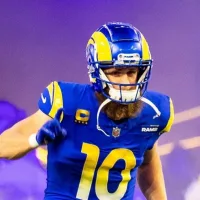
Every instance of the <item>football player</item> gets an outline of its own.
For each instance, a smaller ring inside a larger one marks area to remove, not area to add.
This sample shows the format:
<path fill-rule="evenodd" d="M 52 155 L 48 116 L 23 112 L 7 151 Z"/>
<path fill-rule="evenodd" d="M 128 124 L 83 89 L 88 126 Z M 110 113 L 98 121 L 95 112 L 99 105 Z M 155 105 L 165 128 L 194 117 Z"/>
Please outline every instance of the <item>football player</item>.
<path fill-rule="evenodd" d="M 48 155 L 47 160 L 47 184 L 44 200 L 78 199 L 120 200 L 118 199 L 132 200 L 136 179 L 144 195 L 149 200 L 167 200 L 161 162 L 157 150 L 157 140 L 164 132 L 169 132 L 173 122 L 174 114 L 173 105 L 170 97 L 154 91 L 147 91 L 148 82 L 150 77 L 152 66 L 152 60 L 148 44 L 142 33 L 130 24 L 117 22 L 105 24 L 93 33 L 86 46 L 86 55 L 88 66 L 88 71 L 91 84 L 83 84 L 55 81 L 49 84 L 41 94 L 38 104 L 39 108 L 37 112 L 5 131 L 0 137 L 0 158 L 17 159 L 39 146 L 47 144 Z"/>

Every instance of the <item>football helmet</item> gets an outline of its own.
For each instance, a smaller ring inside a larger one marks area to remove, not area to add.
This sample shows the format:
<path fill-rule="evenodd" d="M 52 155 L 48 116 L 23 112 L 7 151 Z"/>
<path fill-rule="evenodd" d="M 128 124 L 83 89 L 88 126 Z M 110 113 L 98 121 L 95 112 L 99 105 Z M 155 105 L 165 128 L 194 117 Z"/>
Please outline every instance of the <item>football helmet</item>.
<path fill-rule="evenodd" d="M 107 98 L 113 101 L 121 103 L 130 103 L 136 101 L 142 97 L 147 88 L 151 70 L 152 66 L 152 62 L 151 55 L 148 44 L 142 33 L 137 29 L 130 24 L 119 22 L 113 22 L 105 24 L 95 31 L 92 35 L 87 44 L 86 51 L 86 55 L 89 77 L 95 91 L 103 94 Z M 116 67 L 138 67 L 139 71 L 137 79 L 137 83 L 133 84 L 122 84 L 109 81 L 102 69 L 112 68 Z M 135 90 L 123 90 L 121 86 L 135 86 Z M 119 89 L 115 89 L 113 85 L 119 86 Z M 104 89 L 107 87 L 109 88 L 108 92 Z"/>

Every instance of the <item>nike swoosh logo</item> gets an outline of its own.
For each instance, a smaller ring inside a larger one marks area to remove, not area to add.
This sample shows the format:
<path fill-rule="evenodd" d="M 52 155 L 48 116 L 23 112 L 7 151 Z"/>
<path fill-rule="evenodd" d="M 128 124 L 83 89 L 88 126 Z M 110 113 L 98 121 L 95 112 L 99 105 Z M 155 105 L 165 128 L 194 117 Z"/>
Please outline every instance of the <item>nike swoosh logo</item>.
<path fill-rule="evenodd" d="M 45 98 L 41 92 L 41 98 L 43 103 L 46 103 L 46 99 L 47 101 L 46 96 Z"/>

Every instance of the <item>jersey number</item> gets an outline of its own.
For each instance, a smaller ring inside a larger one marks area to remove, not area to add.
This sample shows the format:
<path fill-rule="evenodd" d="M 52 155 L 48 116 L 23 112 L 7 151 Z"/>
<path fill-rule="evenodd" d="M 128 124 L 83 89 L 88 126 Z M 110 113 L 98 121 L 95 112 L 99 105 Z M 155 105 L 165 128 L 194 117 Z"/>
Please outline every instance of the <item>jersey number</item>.
<path fill-rule="evenodd" d="M 121 199 L 124 195 L 127 189 L 127 186 L 130 179 L 131 179 L 130 172 L 135 166 L 136 164 L 136 160 L 134 155 L 132 151 L 128 149 L 121 148 L 112 150 L 107 156 L 104 160 L 99 168 L 97 169 L 96 168 L 100 153 L 100 152 L 99 148 L 95 145 L 86 143 L 83 143 L 81 152 L 87 155 L 84 165 L 80 182 L 76 198 L 85 200 L 88 199 L 93 179 L 94 175 L 95 169 L 97 170 L 97 174 L 95 185 L 95 189 L 98 199 Z M 121 181 L 118 186 L 118 187 L 115 192 L 111 193 L 110 194 L 107 188 L 107 187 L 109 175 L 109 171 L 115 164 L 119 159 L 123 159 L 125 162 L 125 169 L 121 171 L 122 180 Z"/>

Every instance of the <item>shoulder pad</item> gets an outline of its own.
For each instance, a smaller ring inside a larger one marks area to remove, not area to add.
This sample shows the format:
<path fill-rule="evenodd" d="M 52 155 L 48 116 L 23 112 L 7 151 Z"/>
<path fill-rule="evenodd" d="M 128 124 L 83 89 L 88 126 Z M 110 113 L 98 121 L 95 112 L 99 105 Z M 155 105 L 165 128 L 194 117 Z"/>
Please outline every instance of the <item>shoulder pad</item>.
<path fill-rule="evenodd" d="M 55 113 L 56 114 L 58 109 L 63 108 L 63 96 L 61 88 L 58 82 L 54 81 L 55 82 L 51 82 L 44 90 L 41 94 L 40 98 L 38 102 L 38 106 L 41 111 L 53 118 L 55 117 Z M 63 116 L 62 114 L 61 119 L 62 121 Z"/>

